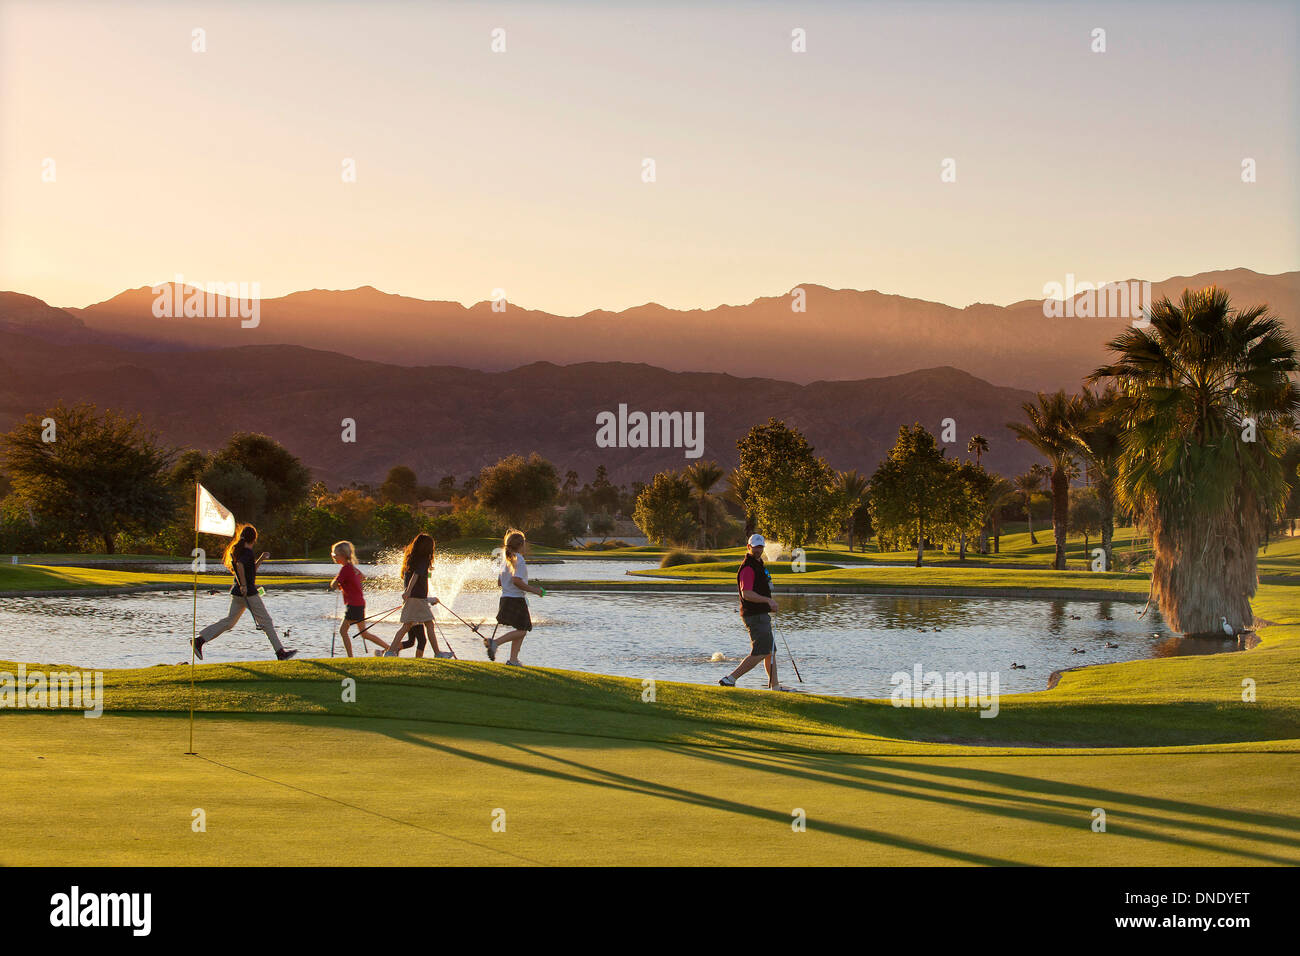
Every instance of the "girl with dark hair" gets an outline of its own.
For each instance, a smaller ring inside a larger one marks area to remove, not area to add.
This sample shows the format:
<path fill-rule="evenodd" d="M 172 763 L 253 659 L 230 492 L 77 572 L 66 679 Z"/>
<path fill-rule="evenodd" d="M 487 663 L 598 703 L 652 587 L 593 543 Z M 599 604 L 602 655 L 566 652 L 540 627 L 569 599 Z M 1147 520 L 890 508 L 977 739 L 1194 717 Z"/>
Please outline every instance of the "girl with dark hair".
<path fill-rule="evenodd" d="M 404 586 L 401 624 L 383 656 L 399 656 L 403 637 L 417 625 L 431 625 L 434 619 L 432 607 L 440 602 L 438 598 L 429 596 L 429 578 L 435 550 L 435 541 L 426 533 L 419 533 L 408 545 L 404 552 L 401 567 L 401 574 Z M 435 631 L 430 638 L 436 658 L 450 658 L 452 652 L 440 650 Z M 433 631 L 431 626 L 424 630 Z"/>
<path fill-rule="evenodd" d="M 203 659 L 203 646 L 234 627 L 246 609 L 250 611 L 258 628 L 264 632 L 274 649 L 278 660 L 286 660 L 297 654 L 296 650 L 286 649 L 281 645 L 273 624 L 256 586 L 256 573 L 262 562 L 270 555 L 266 551 L 257 556 L 253 549 L 257 539 L 257 530 L 252 524 L 245 524 L 238 527 L 223 556 L 223 564 L 232 574 L 235 580 L 230 592 L 231 602 L 228 614 L 221 620 L 204 628 L 192 642 L 195 658 Z"/>

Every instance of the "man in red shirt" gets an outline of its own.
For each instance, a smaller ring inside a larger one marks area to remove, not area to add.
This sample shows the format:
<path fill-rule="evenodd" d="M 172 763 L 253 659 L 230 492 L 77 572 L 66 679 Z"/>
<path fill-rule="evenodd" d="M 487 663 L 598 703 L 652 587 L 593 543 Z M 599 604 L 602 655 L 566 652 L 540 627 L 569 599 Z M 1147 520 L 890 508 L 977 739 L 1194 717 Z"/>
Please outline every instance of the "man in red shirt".
<path fill-rule="evenodd" d="M 737 573 L 737 584 L 740 601 L 740 614 L 750 635 L 751 647 L 749 655 L 728 675 L 718 681 L 723 687 L 735 687 L 737 679 L 763 661 L 768 677 L 768 689 L 783 690 L 778 680 L 770 613 L 777 611 L 777 602 L 771 598 L 771 578 L 765 567 L 762 557 L 766 543 L 763 535 L 755 534 L 749 538 L 746 557 Z"/>

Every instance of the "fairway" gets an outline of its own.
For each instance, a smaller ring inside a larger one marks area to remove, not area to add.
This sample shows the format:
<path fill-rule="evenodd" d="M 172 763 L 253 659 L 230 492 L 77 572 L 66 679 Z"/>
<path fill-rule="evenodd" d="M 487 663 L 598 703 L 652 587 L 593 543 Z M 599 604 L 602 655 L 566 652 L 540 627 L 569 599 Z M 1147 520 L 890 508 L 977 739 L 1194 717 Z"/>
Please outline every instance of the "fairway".
<path fill-rule="evenodd" d="M 960 757 L 827 754 L 624 741 L 572 733 L 491 730 L 420 721 L 280 715 L 199 717 L 197 757 L 184 755 L 188 722 L 182 717 L 108 715 L 101 720 L 43 713 L 22 717 L 22 733 L 5 723 L 7 764 L 0 865 L 655 865 L 886 865 L 995 864 L 1203 866 L 1300 863 L 1300 817 L 1291 810 L 1300 775 L 1294 753 Z M 1106 833 L 1090 829 L 1096 807 L 1107 811 Z M 206 813 L 206 832 L 192 832 L 192 811 Z M 807 832 L 792 830 L 795 809 L 806 812 Z M 491 829 L 496 810 L 505 811 L 505 833 Z"/>

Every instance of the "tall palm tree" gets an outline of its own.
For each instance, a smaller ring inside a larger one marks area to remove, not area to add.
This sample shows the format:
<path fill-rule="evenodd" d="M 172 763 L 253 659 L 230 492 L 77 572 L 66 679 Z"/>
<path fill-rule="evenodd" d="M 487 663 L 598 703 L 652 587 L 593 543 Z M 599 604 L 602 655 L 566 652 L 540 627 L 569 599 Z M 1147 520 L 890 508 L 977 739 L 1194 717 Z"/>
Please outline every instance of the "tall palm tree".
<path fill-rule="evenodd" d="M 976 459 L 976 465 L 979 466 L 981 457 L 983 453 L 987 453 L 989 449 L 989 443 L 986 437 L 979 434 L 975 434 L 968 440 L 967 449 L 968 454 L 974 454 Z"/>
<path fill-rule="evenodd" d="M 1058 570 L 1066 569 L 1066 538 L 1068 526 L 1069 493 L 1071 458 L 1074 447 L 1070 438 L 1071 431 L 1079 416 L 1079 402 L 1062 391 L 1051 394 L 1039 393 L 1036 401 L 1022 404 L 1028 423 L 1007 423 L 1018 439 L 1033 445 L 1051 464 L 1052 521 L 1055 538 L 1055 554 L 1054 567 Z"/>
<path fill-rule="evenodd" d="M 744 528 L 743 533 L 746 539 L 755 532 L 756 522 L 749 503 L 749 478 L 738 468 L 732 468 L 727 474 L 726 478 L 727 486 L 722 495 L 722 499 L 737 508 L 744 517 Z"/>
<path fill-rule="evenodd" d="M 869 486 L 869 479 L 861 475 L 856 469 L 835 473 L 835 490 L 840 497 L 846 510 L 846 515 L 848 542 L 848 551 L 853 552 L 854 530 L 854 515 L 864 502 Z"/>
<path fill-rule="evenodd" d="M 994 475 L 985 501 L 986 509 L 986 528 L 993 537 L 993 553 L 1000 553 L 1000 514 L 1003 507 L 1015 500 L 1019 492 L 1015 485 L 1002 476 Z M 985 551 L 987 554 L 987 543 L 985 542 Z"/>
<path fill-rule="evenodd" d="M 1226 290 L 1215 287 L 1184 291 L 1177 305 L 1165 297 L 1150 306 L 1149 326 L 1129 328 L 1107 345 L 1118 357 L 1092 374 L 1091 380 L 1115 379 L 1124 430 L 1117 483 L 1119 501 L 1150 530 L 1154 555 L 1152 593 L 1165 620 L 1176 630 L 1188 634 L 1217 633 L 1223 617 L 1237 631 L 1253 626 L 1252 599 L 1258 583 L 1256 556 L 1270 521 L 1280 514 L 1289 490 L 1280 459 L 1286 429 L 1300 409 L 1300 392 L 1290 376 L 1300 369 L 1294 342 L 1285 326 L 1263 306 L 1234 310 Z"/>
<path fill-rule="evenodd" d="M 698 502 L 699 515 L 701 524 L 700 547 L 707 547 L 708 523 L 708 514 L 711 507 L 712 489 L 727 473 L 714 461 L 698 461 L 685 468 L 684 473 Z"/>
<path fill-rule="evenodd" d="M 1025 473 L 1014 478 L 1012 484 L 1024 500 L 1024 510 L 1026 515 L 1031 544 L 1037 544 L 1038 542 L 1032 528 L 1032 496 L 1042 489 L 1043 473 L 1042 465 L 1034 465 Z"/>
<path fill-rule="evenodd" d="M 1124 426 L 1118 403 L 1119 393 L 1113 383 L 1102 390 L 1094 391 L 1086 386 L 1078 397 L 1080 416 L 1071 431 L 1070 436 L 1080 454 L 1088 464 L 1089 472 L 1097 494 L 1100 512 L 1101 540 L 1106 570 L 1111 570 L 1113 565 L 1112 547 L 1119 459 L 1123 446 Z"/>

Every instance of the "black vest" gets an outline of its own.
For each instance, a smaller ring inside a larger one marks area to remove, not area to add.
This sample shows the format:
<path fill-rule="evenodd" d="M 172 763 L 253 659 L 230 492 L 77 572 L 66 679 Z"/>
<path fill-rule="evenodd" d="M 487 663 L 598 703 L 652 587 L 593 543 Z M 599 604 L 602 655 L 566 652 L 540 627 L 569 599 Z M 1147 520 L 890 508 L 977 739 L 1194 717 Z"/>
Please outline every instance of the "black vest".
<path fill-rule="evenodd" d="M 751 590 L 755 593 L 764 597 L 771 597 L 770 579 L 763 562 L 748 553 L 737 574 L 738 595 L 743 592 L 740 582 L 740 573 L 746 567 L 752 568 L 754 572 L 754 581 Z M 742 595 L 740 610 L 741 616 L 769 613 L 772 608 L 765 602 L 757 602 L 745 600 Z"/>

